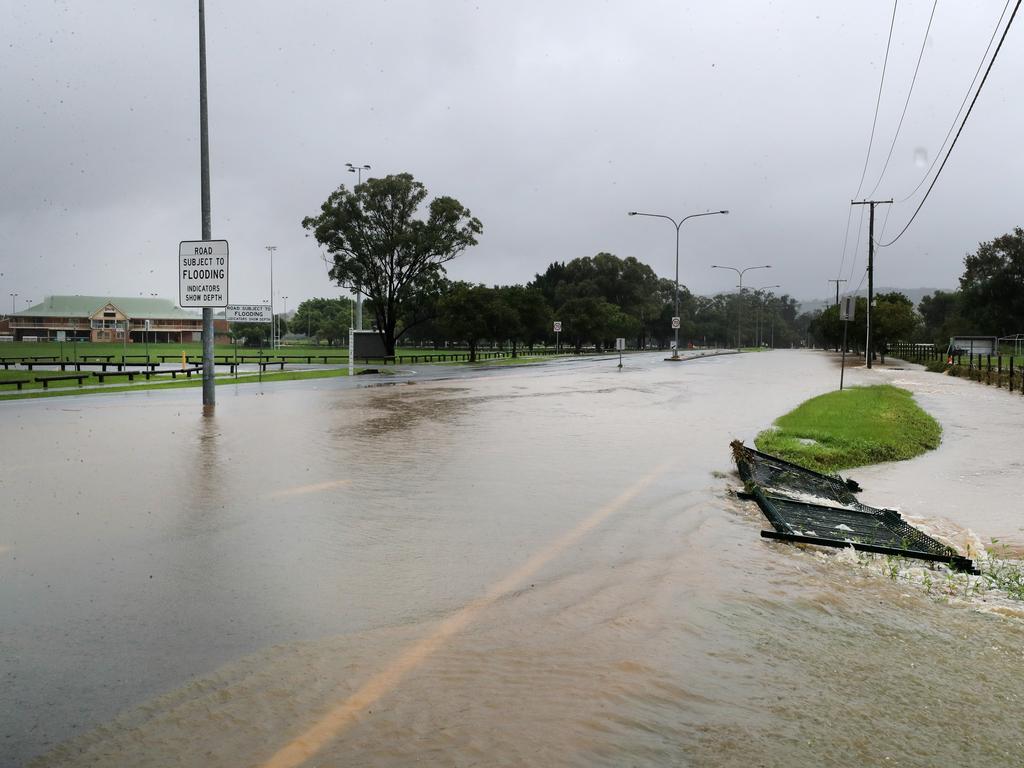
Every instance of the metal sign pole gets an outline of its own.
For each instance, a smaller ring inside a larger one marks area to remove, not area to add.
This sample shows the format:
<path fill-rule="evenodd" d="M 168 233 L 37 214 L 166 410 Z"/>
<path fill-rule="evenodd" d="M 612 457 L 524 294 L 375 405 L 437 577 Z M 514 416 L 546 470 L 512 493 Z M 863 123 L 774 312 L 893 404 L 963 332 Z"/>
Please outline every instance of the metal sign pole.
<path fill-rule="evenodd" d="M 209 152 L 208 113 L 205 30 L 205 7 L 204 0 L 199 0 L 198 8 L 199 18 L 200 110 L 201 186 L 202 226 L 202 240 L 207 241 L 212 239 L 211 226 Z M 214 361 L 214 333 L 213 308 L 205 305 L 202 309 L 202 329 L 203 364 L 202 381 L 204 413 L 212 414 L 215 404 Z"/>
<path fill-rule="evenodd" d="M 842 392 L 844 385 L 845 360 L 847 341 L 847 333 L 849 322 L 843 322 L 844 330 L 842 348 L 841 373 L 840 384 L 840 389 Z"/>

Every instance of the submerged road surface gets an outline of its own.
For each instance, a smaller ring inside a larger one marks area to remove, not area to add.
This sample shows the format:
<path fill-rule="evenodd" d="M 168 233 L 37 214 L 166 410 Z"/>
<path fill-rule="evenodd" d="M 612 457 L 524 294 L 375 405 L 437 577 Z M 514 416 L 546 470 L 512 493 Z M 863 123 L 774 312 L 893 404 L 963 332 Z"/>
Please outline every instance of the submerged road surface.
<path fill-rule="evenodd" d="M 0 405 L 4 452 L 0 481 L 0 761 L 5 765 L 363 766 L 1016 765 L 1024 754 L 1024 634 L 1020 620 L 938 601 L 834 556 L 761 540 L 759 513 L 733 498 L 729 440 L 748 439 L 807 397 L 835 388 L 836 370 L 827 355 L 774 351 L 671 364 L 652 354 L 611 360 L 487 371 L 444 382 L 392 377 L 395 386 L 358 387 L 336 380 L 219 389 L 216 416 L 202 418 L 198 392 L 182 390 L 11 403 Z M 1014 519 L 977 513 L 968 523 L 983 537 L 1013 535 Z M 860 372 L 854 380 L 880 380 L 894 374 Z"/>

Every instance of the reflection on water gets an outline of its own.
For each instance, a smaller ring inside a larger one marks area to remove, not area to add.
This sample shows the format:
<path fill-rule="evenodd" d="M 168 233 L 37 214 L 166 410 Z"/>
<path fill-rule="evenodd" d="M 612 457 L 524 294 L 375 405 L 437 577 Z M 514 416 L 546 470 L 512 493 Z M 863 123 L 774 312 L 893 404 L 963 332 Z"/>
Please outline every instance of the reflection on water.
<path fill-rule="evenodd" d="M 3 511 L 3 530 L 12 531 L 0 595 L 10 621 L 1 626 L 3 678 L 3 727 L 17 764 L 88 727 L 92 731 L 42 756 L 38 765 L 260 765 L 402 659 L 411 660 L 343 723 L 334 720 L 312 765 L 920 765 L 1009 765 L 1019 762 L 1024 669 L 1022 623 L 932 601 L 926 595 L 811 551 L 759 540 L 760 515 L 728 495 L 731 438 L 750 439 L 776 415 L 833 385 L 829 362 L 811 354 L 773 352 L 674 366 L 634 360 L 624 374 L 594 366 L 550 373 L 507 371 L 492 378 L 361 390 L 283 388 L 258 397 L 225 398 L 209 420 L 168 399 L 57 416 L 44 408 L 2 416 L 5 427 L 30 417 L 35 431 L 21 476 L 4 469 L 0 477 L 23 511 L 53 443 L 90 462 L 61 480 L 61 502 L 50 515 Z M 140 422 L 158 439 L 159 451 L 121 447 Z"/>

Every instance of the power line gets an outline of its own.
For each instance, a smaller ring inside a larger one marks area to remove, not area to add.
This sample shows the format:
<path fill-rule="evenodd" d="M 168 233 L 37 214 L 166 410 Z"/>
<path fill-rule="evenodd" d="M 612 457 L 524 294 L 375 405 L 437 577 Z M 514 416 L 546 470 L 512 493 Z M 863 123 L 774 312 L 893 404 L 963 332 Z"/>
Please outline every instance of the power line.
<path fill-rule="evenodd" d="M 1021 0 L 1018 0 L 1005 28 L 1003 34 L 990 62 L 959 128 L 937 172 L 920 203 L 911 218 L 897 236 L 887 243 L 881 243 L 878 247 L 887 247 L 898 241 L 909 228 L 923 207 L 940 176 L 967 122 L 995 62 L 1021 4 Z"/>
<path fill-rule="evenodd" d="M 851 281 L 856 268 L 858 258 L 860 238 L 863 228 L 864 208 L 861 209 L 860 218 L 858 224 L 858 233 L 857 242 L 854 250 L 853 259 L 851 264 L 850 277 Z"/>
<path fill-rule="evenodd" d="M 902 127 L 904 120 L 914 88 L 928 37 L 937 6 L 938 0 L 934 0 L 931 12 L 922 42 L 911 82 L 900 119 L 883 167 L 874 187 L 868 196 L 873 196 L 884 177 Z"/>
<path fill-rule="evenodd" d="M 896 201 L 900 203 L 905 202 L 915 195 L 928 179 L 952 134 L 972 92 L 997 35 L 1011 0 L 1006 0 L 1004 7 L 996 24 L 970 83 L 959 107 L 944 138 L 929 167 L 913 190 L 904 197 Z"/>
<path fill-rule="evenodd" d="M 876 100 L 876 105 L 861 179 L 854 197 L 858 197 L 863 185 L 871 153 L 885 76 L 890 49 L 898 0 L 894 0 L 893 9 L 880 83 Z M 852 216 L 852 208 L 848 208 L 848 216 L 839 269 L 835 273 L 841 276 L 849 243 L 849 233 Z M 855 247 L 853 264 L 856 264 L 856 249 Z M 851 266 L 851 276 L 855 267 Z M 861 215 L 861 224 L 864 219 Z"/>
<path fill-rule="evenodd" d="M 893 9 L 885 56 L 883 61 L 883 65 L 880 83 L 877 97 L 875 110 L 866 157 L 861 179 L 854 197 L 858 197 L 861 191 L 869 162 L 879 111 L 880 101 L 883 89 L 888 57 L 890 50 L 896 12 L 897 8 L 898 0 L 894 0 Z"/>

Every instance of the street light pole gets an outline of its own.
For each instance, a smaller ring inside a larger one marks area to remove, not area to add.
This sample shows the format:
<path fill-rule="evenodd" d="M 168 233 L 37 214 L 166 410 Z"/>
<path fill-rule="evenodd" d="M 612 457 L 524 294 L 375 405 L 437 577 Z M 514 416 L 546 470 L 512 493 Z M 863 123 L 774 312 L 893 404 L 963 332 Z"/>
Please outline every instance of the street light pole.
<path fill-rule="evenodd" d="M 643 216 L 667 219 L 674 225 L 676 234 L 675 247 L 675 279 L 674 318 L 679 318 L 679 234 L 682 224 L 689 219 L 697 217 L 723 214 L 729 214 L 728 209 L 687 215 L 677 222 L 674 218 L 666 215 L 632 211 L 628 212 L 628 216 Z M 675 348 L 670 359 L 674 361 L 678 360 L 679 340 L 679 328 L 675 327 Z"/>
<path fill-rule="evenodd" d="M 287 302 L 288 296 L 282 296 L 282 298 L 284 302 L 284 311 L 283 313 L 285 317 L 285 318 L 287 322 Z M 280 327 L 278 336 L 280 340 L 281 333 L 280 335 Z"/>
<path fill-rule="evenodd" d="M 741 338 L 742 308 L 743 275 L 746 271 L 763 268 L 771 268 L 771 265 L 762 265 L 750 266 L 740 269 L 732 266 L 712 265 L 712 268 L 726 269 L 734 271 L 738 274 L 739 280 L 738 323 L 737 348 L 738 350 L 742 348 Z"/>
<path fill-rule="evenodd" d="M 9 294 L 12 300 L 12 313 L 13 315 L 16 311 L 15 304 L 16 297 L 20 294 L 16 293 L 11 293 Z"/>
<path fill-rule="evenodd" d="M 363 313 L 362 308 L 362 291 L 356 290 L 356 303 L 355 312 L 356 316 L 355 329 L 362 330 Z M 357 186 L 361 184 L 361 175 L 363 170 L 371 170 L 370 164 L 355 165 L 351 163 L 346 163 L 348 172 L 357 173 Z"/>
<path fill-rule="evenodd" d="M 767 304 L 767 300 L 761 299 L 759 301 L 757 325 L 757 335 L 756 333 L 758 347 L 760 348 L 762 344 L 763 320 L 763 314 Z M 758 292 L 781 287 L 778 283 L 773 285 L 762 286 L 750 289 L 755 292 L 755 297 Z"/>
<path fill-rule="evenodd" d="M 275 330 L 276 322 L 273 307 L 274 302 L 273 277 L 273 253 L 277 250 L 277 246 L 265 246 L 270 255 L 270 292 L 271 324 L 271 335 L 270 344 L 272 349 L 276 348 L 275 339 Z"/>

